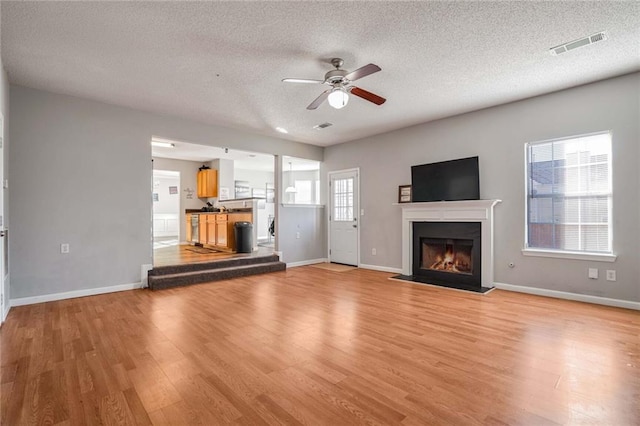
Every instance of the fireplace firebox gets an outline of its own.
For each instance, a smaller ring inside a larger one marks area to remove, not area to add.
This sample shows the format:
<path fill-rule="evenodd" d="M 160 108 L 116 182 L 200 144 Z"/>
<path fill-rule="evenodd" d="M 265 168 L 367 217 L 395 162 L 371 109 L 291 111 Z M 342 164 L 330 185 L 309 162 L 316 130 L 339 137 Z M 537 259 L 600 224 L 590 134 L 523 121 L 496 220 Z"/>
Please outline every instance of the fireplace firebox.
<path fill-rule="evenodd" d="M 422 282 L 475 291 L 481 291 L 481 222 L 413 222 L 413 279 Z"/>

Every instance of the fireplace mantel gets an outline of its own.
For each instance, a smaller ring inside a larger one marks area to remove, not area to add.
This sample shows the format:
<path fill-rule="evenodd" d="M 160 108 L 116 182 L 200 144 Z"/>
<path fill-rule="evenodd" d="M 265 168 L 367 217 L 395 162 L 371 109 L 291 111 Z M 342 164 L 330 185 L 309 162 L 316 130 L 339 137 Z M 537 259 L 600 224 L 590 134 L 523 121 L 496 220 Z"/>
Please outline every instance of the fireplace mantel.
<path fill-rule="evenodd" d="M 481 239 L 482 261 L 481 277 L 482 287 L 494 288 L 493 269 L 493 208 L 502 200 L 494 199 L 492 200 L 477 200 L 407 203 L 398 204 L 402 209 L 402 274 L 408 276 L 412 275 L 413 246 L 412 241 L 412 222 L 481 222 Z"/>

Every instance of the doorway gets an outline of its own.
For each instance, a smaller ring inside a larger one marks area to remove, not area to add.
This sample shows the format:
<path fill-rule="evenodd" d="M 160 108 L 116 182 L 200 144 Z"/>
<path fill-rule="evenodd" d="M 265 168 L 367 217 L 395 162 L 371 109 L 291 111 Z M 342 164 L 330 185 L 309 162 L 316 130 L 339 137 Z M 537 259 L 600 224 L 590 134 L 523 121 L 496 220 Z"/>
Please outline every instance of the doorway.
<path fill-rule="evenodd" d="M 357 266 L 359 262 L 359 233 L 360 225 L 358 220 L 359 214 L 359 169 L 350 169 L 341 171 L 329 172 L 329 203 L 330 207 L 329 218 L 329 262 Z"/>
<path fill-rule="evenodd" d="M 255 254 L 274 251 L 274 235 L 269 233 L 269 225 L 275 215 L 274 179 L 275 159 L 273 155 L 255 153 L 220 147 L 214 147 L 167 139 L 154 136 L 152 140 L 152 173 L 153 211 L 153 267 L 181 265 L 214 261 L 239 255 L 219 244 L 217 234 L 220 227 L 215 220 L 211 221 L 211 215 L 223 210 L 245 209 L 250 204 L 253 227 L 253 241 L 257 243 L 259 250 Z M 210 168 L 217 171 L 217 194 L 209 197 L 200 197 L 198 190 L 198 171 Z M 174 217 L 159 216 L 168 212 L 158 210 L 169 196 L 168 186 L 178 187 L 176 197 L 180 202 L 177 212 L 177 222 L 173 221 Z M 179 175 L 179 183 L 169 184 L 159 180 L 156 172 L 161 172 L 166 179 L 166 171 Z M 193 238 L 193 223 L 197 228 L 197 239 Z M 172 232 L 174 223 L 179 233 Z M 248 212 L 231 212 L 240 214 Z"/>
<path fill-rule="evenodd" d="M 153 205 L 153 245 L 154 249 L 170 246 L 177 246 L 180 241 L 180 172 L 167 170 L 153 170 L 153 191 L 152 195 Z"/>

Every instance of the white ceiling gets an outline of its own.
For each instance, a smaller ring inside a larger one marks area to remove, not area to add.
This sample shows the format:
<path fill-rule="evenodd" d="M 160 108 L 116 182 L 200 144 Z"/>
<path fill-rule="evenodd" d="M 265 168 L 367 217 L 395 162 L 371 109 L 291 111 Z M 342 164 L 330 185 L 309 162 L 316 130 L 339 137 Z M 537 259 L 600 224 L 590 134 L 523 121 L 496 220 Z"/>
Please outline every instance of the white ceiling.
<path fill-rule="evenodd" d="M 214 147 L 178 141 L 162 140 L 173 143 L 173 148 L 152 146 L 152 157 L 175 159 L 201 162 L 205 163 L 217 159 L 225 159 L 234 161 L 234 168 L 238 169 L 274 172 L 274 157 L 270 155 L 256 153 L 237 150 L 221 147 Z"/>
<path fill-rule="evenodd" d="M 12 83 L 200 121 L 322 146 L 343 142 L 415 124 L 562 89 L 640 70 L 640 2 L 568 2 L 312 2 L 2 2 L 2 60 Z M 313 112 L 305 109 L 327 86 L 281 83 L 283 77 L 322 79 L 332 57 L 344 58 L 344 68 L 352 70 L 373 62 L 383 70 L 357 81 L 357 85 L 388 99 L 381 107 L 354 97 L 343 110 L 334 110 L 325 103 Z M 604 30 L 610 39 L 554 57 L 548 53 L 548 48 Z M 312 126 L 329 121 L 334 126 L 316 131 Z M 288 136 L 274 132 L 276 126 L 287 128 Z"/>
<path fill-rule="evenodd" d="M 274 155 L 263 154 L 232 149 L 224 147 L 214 147 L 180 141 L 156 138 L 156 140 L 172 143 L 174 147 L 164 147 L 152 146 L 152 157 L 185 160 L 206 163 L 218 159 L 233 160 L 235 169 L 271 172 L 275 172 Z M 319 166 L 319 162 L 312 160 L 283 156 L 283 167 L 285 171 L 293 170 L 300 171 L 318 170 Z"/>

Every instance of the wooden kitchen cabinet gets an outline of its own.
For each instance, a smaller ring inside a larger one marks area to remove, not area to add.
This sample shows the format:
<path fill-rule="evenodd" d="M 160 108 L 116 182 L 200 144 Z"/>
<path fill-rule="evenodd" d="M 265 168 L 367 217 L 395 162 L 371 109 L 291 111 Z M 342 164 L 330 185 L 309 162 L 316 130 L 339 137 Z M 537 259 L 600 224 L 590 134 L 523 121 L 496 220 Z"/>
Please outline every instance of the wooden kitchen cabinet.
<path fill-rule="evenodd" d="M 214 169 L 206 169 L 204 170 L 200 170 L 197 175 L 197 196 L 200 198 L 209 198 L 218 196 L 218 171 Z"/>
<path fill-rule="evenodd" d="M 199 218 L 199 242 L 213 248 L 225 251 L 235 251 L 236 247 L 235 241 L 234 226 L 237 221 L 245 221 L 252 222 L 252 213 L 215 213 L 201 214 L 197 215 Z M 190 221 L 187 217 L 187 236 L 190 237 Z M 186 215 L 189 217 L 192 215 Z"/>
<path fill-rule="evenodd" d="M 216 245 L 216 216 L 218 215 L 212 214 L 208 214 L 203 216 L 207 217 L 206 218 L 206 229 L 207 233 L 206 244 L 211 245 Z"/>
<path fill-rule="evenodd" d="M 216 231 L 216 246 L 227 249 L 234 247 L 229 245 L 228 218 L 228 214 L 217 214 L 216 217 L 216 223 L 215 227 Z"/>
<path fill-rule="evenodd" d="M 208 215 L 203 214 L 199 214 L 198 231 L 199 229 L 199 238 L 198 240 L 200 244 L 202 244 L 207 241 L 207 225 L 206 221 Z"/>

